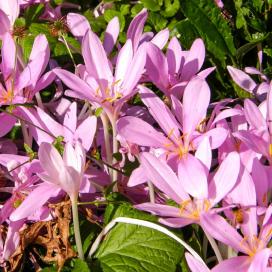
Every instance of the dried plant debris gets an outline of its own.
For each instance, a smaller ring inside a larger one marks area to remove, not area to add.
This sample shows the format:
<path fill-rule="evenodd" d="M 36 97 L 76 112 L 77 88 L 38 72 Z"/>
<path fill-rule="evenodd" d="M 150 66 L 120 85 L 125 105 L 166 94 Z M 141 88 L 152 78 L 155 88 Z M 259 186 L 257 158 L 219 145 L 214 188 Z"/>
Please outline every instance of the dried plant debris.
<path fill-rule="evenodd" d="M 20 232 L 20 245 L 8 261 L 8 266 L 6 267 L 6 271 L 18 271 L 23 264 L 22 264 L 25 257 L 29 258 L 33 265 L 36 272 L 40 270 L 39 263 L 45 263 L 49 264 L 55 262 L 58 267 L 58 271 L 62 271 L 61 270 L 67 260 L 77 256 L 76 252 L 73 249 L 69 241 L 69 227 L 71 220 L 71 206 L 70 201 L 64 201 L 57 204 L 51 204 L 49 205 L 54 215 L 54 219 L 46 222 L 38 222 L 28 225 L 25 229 Z"/>

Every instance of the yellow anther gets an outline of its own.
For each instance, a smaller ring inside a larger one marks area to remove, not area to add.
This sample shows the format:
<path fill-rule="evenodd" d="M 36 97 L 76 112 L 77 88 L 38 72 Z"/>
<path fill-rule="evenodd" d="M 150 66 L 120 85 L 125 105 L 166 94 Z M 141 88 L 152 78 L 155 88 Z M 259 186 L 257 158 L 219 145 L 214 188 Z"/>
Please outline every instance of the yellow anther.
<path fill-rule="evenodd" d="M 188 205 L 189 203 L 190 205 L 191 201 L 189 198 L 188 200 L 182 201 L 179 208 L 180 214 L 181 216 L 182 214 Z"/>
<path fill-rule="evenodd" d="M 272 144 L 270 142 L 269 147 L 269 154 L 271 158 L 272 156 Z"/>

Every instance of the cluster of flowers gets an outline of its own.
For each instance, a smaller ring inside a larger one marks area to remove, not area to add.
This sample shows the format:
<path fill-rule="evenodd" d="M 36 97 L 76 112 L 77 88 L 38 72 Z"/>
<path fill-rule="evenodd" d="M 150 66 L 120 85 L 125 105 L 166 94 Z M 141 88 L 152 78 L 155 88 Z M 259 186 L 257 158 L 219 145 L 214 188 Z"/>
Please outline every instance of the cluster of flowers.
<path fill-rule="evenodd" d="M 19 245 L 19 231 L 23 229 L 26 223 L 52 219 L 55 215 L 50 212 L 49 201 L 60 201 L 66 192 L 71 199 L 78 253 L 80 258 L 84 258 L 78 228 L 77 201 L 101 199 L 103 188 L 116 181 L 113 190 L 124 193 L 138 209 L 158 215 L 160 223 L 177 229 L 192 224 L 198 224 L 207 236 L 219 262 L 211 271 L 240 271 L 271 271 L 272 207 L 271 203 L 272 157 L 272 87 L 267 78 L 254 68 L 247 68 L 246 72 L 259 75 L 264 80 L 259 86 L 244 72 L 228 66 L 229 72 L 238 85 L 251 93 L 254 99 L 247 99 L 243 102 L 233 99 L 227 99 L 210 104 L 210 89 L 205 78 L 216 68 L 212 67 L 200 71 L 205 58 L 205 48 L 202 39 L 196 39 L 188 51 L 182 49 L 177 37 L 169 38 L 169 31 L 165 29 L 156 34 L 143 31 L 148 14 L 144 9 L 133 19 L 127 31 L 127 40 L 123 46 L 117 43 L 119 31 L 119 22 L 116 16 L 109 22 L 102 42 L 92 30 L 85 16 L 74 13 L 67 14 L 67 25 L 70 31 L 79 42 L 84 63 L 76 66 L 74 73 L 61 68 L 50 57 L 49 46 L 45 35 L 38 35 L 35 39 L 28 63 L 23 63 L 21 50 L 13 36 L 13 24 L 21 9 L 35 1 L 9 1 L 0 1 L 0 19 L 2 26 L 0 36 L 2 43 L 1 55 L 0 114 L 0 150 L 1 178 L 9 181 L 7 186 L 1 186 L 0 191 L 9 194 L 9 198 L 1 204 L 0 224 L 7 226 L 7 233 L 0 236 L 0 256 L 3 266 Z M 15 126 L 20 126 L 28 150 L 38 150 L 37 157 L 35 151 L 25 156 L 15 143 L 4 137 Z M 49 103 L 43 103 L 39 92 L 53 83 L 58 86 L 55 97 Z M 192 271 L 210 271 L 203 262 L 186 252 L 187 262 Z M 106 163 L 98 168 L 91 163 L 89 153 L 99 149 L 102 161 Z M 139 160 L 139 165 L 128 178 L 122 174 L 124 164 Z M 164 95 L 164 101 L 149 87 L 155 85 Z M 132 99 L 136 94 L 145 106 L 133 105 Z M 60 11 L 51 9 L 46 15 L 61 16 Z M 119 161 L 114 154 L 120 152 L 123 158 Z M 63 144 L 64 148 L 57 148 L 56 142 Z M 63 84 L 68 87 L 63 93 Z"/>

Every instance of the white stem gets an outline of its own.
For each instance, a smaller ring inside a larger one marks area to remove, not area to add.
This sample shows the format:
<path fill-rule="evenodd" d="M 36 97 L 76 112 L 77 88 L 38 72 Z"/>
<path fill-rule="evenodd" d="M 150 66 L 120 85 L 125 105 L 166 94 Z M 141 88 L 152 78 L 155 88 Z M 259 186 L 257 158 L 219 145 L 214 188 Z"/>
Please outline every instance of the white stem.
<path fill-rule="evenodd" d="M 148 181 L 149 193 L 150 202 L 153 203 L 155 203 L 155 198 L 154 187 L 151 181 Z"/>
<path fill-rule="evenodd" d="M 88 108 L 89 104 L 88 102 L 85 102 L 78 116 L 78 120 L 81 120 L 83 117 Z"/>
<path fill-rule="evenodd" d="M 37 101 L 38 106 L 43 110 L 44 110 L 44 106 L 42 101 L 41 96 L 39 92 L 38 91 L 35 95 L 35 97 Z"/>
<path fill-rule="evenodd" d="M 187 243 L 171 232 L 167 229 L 161 226 L 154 223 L 138 219 L 129 218 L 125 217 L 119 217 L 114 219 L 101 231 L 101 232 L 97 237 L 90 250 L 88 257 L 91 258 L 94 253 L 97 249 L 101 241 L 106 234 L 113 228 L 116 223 L 124 223 L 143 226 L 149 228 L 154 229 L 165 234 L 166 235 L 170 237 L 176 241 L 184 247 L 198 260 L 202 263 L 205 264 L 201 257 L 200 257 L 194 249 L 190 247 Z"/>
<path fill-rule="evenodd" d="M 79 221 L 78 212 L 77 199 L 72 199 L 71 197 L 72 209 L 73 223 L 74 227 L 74 231 L 76 244 L 79 258 L 82 260 L 84 260 L 84 255 L 82 247 L 81 237 L 80 234 Z"/>
<path fill-rule="evenodd" d="M 111 164 L 112 162 L 112 156 L 110 144 L 110 139 L 109 130 L 108 132 L 109 126 L 108 118 L 103 112 L 100 117 L 101 117 L 102 122 L 103 126 L 104 139 L 106 152 L 106 159 L 108 164 Z M 109 168 L 109 172 L 111 173 L 111 171 Z"/>
<path fill-rule="evenodd" d="M 204 231 L 210 244 L 213 249 L 215 254 L 218 261 L 219 264 L 222 260 L 223 262 L 223 259 L 217 244 L 215 240 L 206 232 Z"/>
<path fill-rule="evenodd" d="M 116 137 L 117 136 L 116 123 L 116 119 L 114 116 L 113 120 L 111 120 L 112 129 L 113 145 L 113 154 L 117 153 L 118 151 L 118 141 Z M 113 169 L 113 175 L 112 180 L 113 182 L 117 181 L 118 177 L 118 173 L 117 171 Z M 114 166 L 114 168 L 117 161 L 113 156 L 112 161 L 112 166 Z"/>
<path fill-rule="evenodd" d="M 24 144 L 25 142 L 31 149 L 32 145 L 32 138 L 28 133 L 25 122 L 23 120 L 19 121 L 21 122 L 21 126 L 24 140 Z"/>

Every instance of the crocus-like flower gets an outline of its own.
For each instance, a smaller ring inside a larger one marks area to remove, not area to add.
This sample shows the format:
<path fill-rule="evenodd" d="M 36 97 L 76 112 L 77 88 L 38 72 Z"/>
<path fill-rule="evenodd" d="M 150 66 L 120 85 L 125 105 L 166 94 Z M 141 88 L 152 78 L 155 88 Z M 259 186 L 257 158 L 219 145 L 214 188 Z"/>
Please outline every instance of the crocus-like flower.
<path fill-rule="evenodd" d="M 160 222 L 172 227 L 181 227 L 189 224 L 196 223 L 201 224 L 201 215 L 212 211 L 215 205 L 221 201 L 230 191 L 234 186 L 238 177 L 240 166 L 240 162 L 239 155 L 235 152 L 230 153 L 220 165 L 214 176 L 209 178 L 210 182 L 208 184 L 208 172 L 211 162 L 211 153 L 207 140 L 201 149 L 202 153 L 197 156 L 201 157 L 202 161 L 188 153 L 187 159 L 180 162 L 178 172 L 178 177 L 166 163 L 149 153 L 141 153 L 140 158 L 141 166 L 145 170 L 146 180 L 150 181 L 170 198 L 176 202 L 179 207 L 168 206 L 160 204 L 146 203 L 136 205 L 136 208 L 154 213 L 161 217 Z"/>
<path fill-rule="evenodd" d="M 17 103 L 23 103 L 31 101 L 35 93 L 48 86 L 54 80 L 54 76 L 51 72 L 45 73 L 42 77 L 42 75 L 45 70 L 49 60 L 50 55 L 50 51 L 47 39 L 46 39 L 45 35 L 38 35 L 34 41 L 28 64 L 24 68 L 24 64 L 20 63 L 17 57 L 17 52 L 16 45 L 12 37 L 9 33 L 6 33 L 3 39 L 1 52 L 2 56 L 1 70 L 5 86 L 0 85 L 0 105 L 9 105 Z"/>
<path fill-rule="evenodd" d="M 231 271 L 235 266 L 235 271 L 239 272 L 250 271 L 248 272 L 259 271 L 268 271 L 269 261 L 268 261 L 272 253 L 271 249 L 268 245 L 272 236 L 272 221 L 271 214 L 267 214 L 264 218 L 262 225 L 259 231 L 258 230 L 257 216 L 255 208 L 251 208 L 254 216 L 249 216 L 247 220 L 243 225 L 241 230 L 242 234 L 238 233 L 236 229 L 226 222 L 224 218 L 216 214 L 204 214 L 201 216 L 202 226 L 209 234 L 218 240 L 231 247 L 238 252 L 245 254 L 240 256 L 234 257 L 226 260 L 218 264 L 212 271 L 220 272 L 223 271 Z"/>
<path fill-rule="evenodd" d="M 9 0 L 7 1 L 0 1 L 0 22 L 1 26 L 0 31 L 0 39 L 1 37 L 1 40 L 5 33 L 9 32 L 10 33 L 12 32 L 14 23 L 18 16 L 20 11 L 19 0 Z"/>
<path fill-rule="evenodd" d="M 160 153 L 165 155 L 166 160 L 171 161 L 173 166 L 178 164 L 178 161 L 182 159 L 190 151 L 195 151 L 202 140 L 206 137 L 210 137 L 212 148 L 216 148 L 223 143 L 227 135 L 227 129 L 212 127 L 205 128 L 205 121 L 206 113 L 209 103 L 210 91 L 208 86 L 204 79 L 200 78 L 194 78 L 187 86 L 184 92 L 183 103 L 174 98 L 173 109 L 174 115 L 170 110 L 163 102 L 163 101 L 147 88 L 142 86 L 139 87 L 141 96 L 143 101 L 148 108 L 150 113 L 157 122 L 165 134 L 165 136 L 149 124 L 139 118 L 131 116 L 122 117 L 118 120 L 117 127 L 118 133 L 126 140 L 130 143 L 134 143 L 138 145 L 151 147 L 160 150 Z"/>
<path fill-rule="evenodd" d="M 193 43 L 189 51 L 183 51 L 176 37 L 173 37 L 168 46 L 166 57 L 163 53 L 157 46 L 152 43 L 148 43 L 147 50 L 147 60 L 146 67 L 148 76 L 154 84 L 170 98 L 170 94 L 181 97 L 184 90 L 188 83 L 196 74 L 204 79 L 215 69 L 214 67 L 206 69 L 199 73 L 205 58 L 205 47 L 203 41 L 200 39 L 196 39 Z"/>
<path fill-rule="evenodd" d="M 29 130 L 39 145 L 43 142 L 47 142 L 51 143 L 56 139 L 53 137 L 63 136 L 65 142 L 69 142 L 74 143 L 79 141 L 87 152 L 90 149 L 96 132 L 97 118 L 94 116 L 89 116 L 80 122 L 77 117 L 77 103 L 73 102 L 68 108 L 64 116 L 63 123 L 62 125 L 55 121 L 51 116 L 41 109 L 37 107 L 36 109 L 29 109 L 25 107 L 19 107 L 17 111 L 23 118 L 35 126 L 29 126 Z"/>
<path fill-rule="evenodd" d="M 47 182 L 53 183 L 58 186 L 62 189 L 69 195 L 71 199 L 77 199 L 78 194 L 84 173 L 86 157 L 85 152 L 80 143 L 76 143 L 74 148 L 68 141 L 65 146 L 63 157 L 63 159 L 55 147 L 48 143 L 42 143 L 39 149 L 38 153 L 41 166 L 44 169 L 45 173 L 40 173 L 39 176 L 41 179 Z"/>
<path fill-rule="evenodd" d="M 244 90 L 248 92 L 257 96 L 257 98 L 261 98 L 262 95 L 267 93 L 269 89 L 269 79 L 260 71 L 253 67 L 247 67 L 245 68 L 245 72 L 231 66 L 227 66 L 228 71 L 230 74 L 235 83 Z M 248 74 L 254 75 L 258 75 L 260 78 L 262 82 L 258 85 Z"/>
<path fill-rule="evenodd" d="M 119 52 L 117 59 L 114 75 L 109 61 L 107 55 L 101 42 L 95 33 L 90 30 L 85 34 L 82 43 L 82 54 L 85 62 L 85 66 L 82 65 L 78 66 L 78 76 L 72 73 L 62 69 L 54 69 L 55 74 L 73 91 L 67 91 L 66 94 L 70 96 L 88 100 L 96 105 L 101 105 L 108 115 L 111 120 L 114 116 L 118 116 L 119 112 L 125 101 L 135 94 L 135 88 L 143 72 L 145 61 L 145 46 L 144 44 L 140 46 L 135 54 L 133 52 L 132 41 L 128 40 Z"/>

